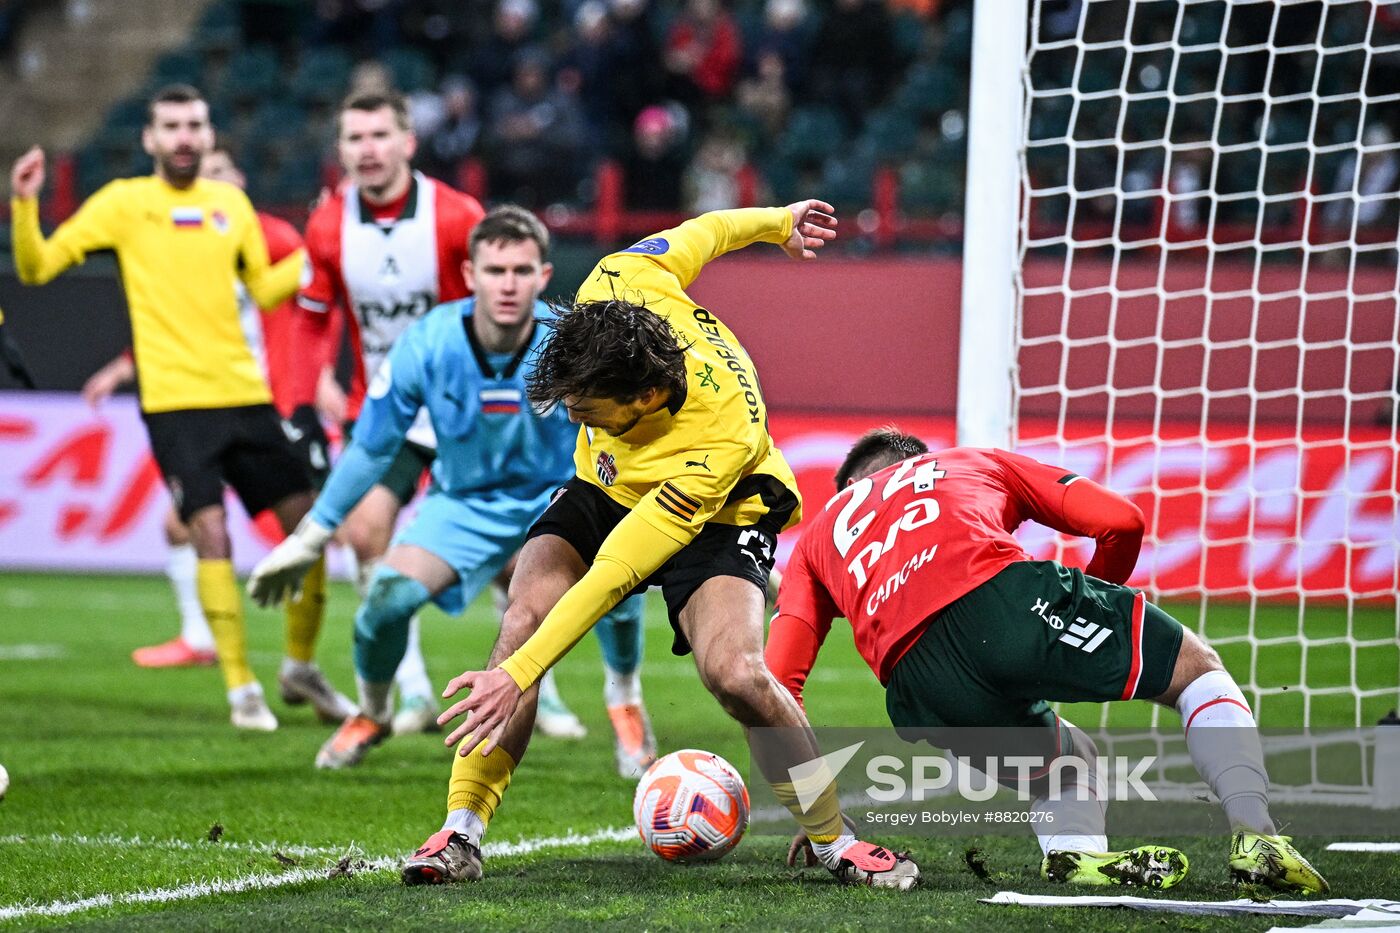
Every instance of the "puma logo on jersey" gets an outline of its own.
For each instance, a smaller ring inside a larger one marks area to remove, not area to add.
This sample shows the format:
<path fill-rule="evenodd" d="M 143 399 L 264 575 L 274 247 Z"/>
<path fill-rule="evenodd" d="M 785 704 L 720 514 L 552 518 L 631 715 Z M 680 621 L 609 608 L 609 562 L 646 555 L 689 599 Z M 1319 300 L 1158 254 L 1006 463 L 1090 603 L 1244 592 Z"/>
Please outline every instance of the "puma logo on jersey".
<path fill-rule="evenodd" d="M 708 453 L 703 460 L 699 461 L 688 460 L 684 462 L 687 468 L 695 468 L 709 471 L 708 464 Z"/>

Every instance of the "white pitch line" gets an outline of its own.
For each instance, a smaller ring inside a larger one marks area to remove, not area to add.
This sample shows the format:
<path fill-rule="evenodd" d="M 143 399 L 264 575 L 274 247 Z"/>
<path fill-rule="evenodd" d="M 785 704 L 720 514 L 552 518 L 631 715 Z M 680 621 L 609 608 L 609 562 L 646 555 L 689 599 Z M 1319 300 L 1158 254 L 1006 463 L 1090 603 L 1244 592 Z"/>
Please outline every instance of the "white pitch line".
<path fill-rule="evenodd" d="M 185 901 L 215 895 L 272 889 L 327 878 L 327 868 L 298 868 L 283 872 L 250 874 L 233 879 L 191 883 L 177 887 L 148 890 L 116 895 L 107 894 L 71 901 L 57 901 L 41 904 L 19 904 L 0 907 L 0 920 L 40 916 L 63 916 L 104 907 Z M 620 842 L 635 838 L 636 830 L 630 827 L 613 827 L 589 833 L 572 832 L 559 836 L 486 844 L 483 848 L 483 856 L 502 858 L 529 854 L 548 849 L 588 846 L 606 842 Z M 355 872 L 380 872 L 396 868 L 401 862 L 401 855 L 364 859 L 364 866 Z M 72 837 L 11 837 L 0 837 L 0 843 L 72 839 Z M 179 840 L 153 841 L 141 845 L 195 845 Z M 279 850 L 287 853 L 292 849 L 311 851 L 311 847 L 287 846 Z M 267 846 L 271 844 L 242 844 L 246 846 Z M 102 837 L 79 837 L 88 840 Z"/>
<path fill-rule="evenodd" d="M 1338 842 L 1329 844 L 1326 848 L 1327 851 L 1356 852 L 1371 852 L 1400 853 L 1400 842 Z"/>
<path fill-rule="evenodd" d="M 134 848 L 183 851 L 229 851 L 271 854 L 278 852 L 290 856 L 304 857 L 322 855 L 338 857 L 347 853 L 347 847 L 313 846 L 290 843 L 262 843 L 229 841 L 211 842 L 192 842 L 181 839 L 154 839 L 142 837 L 123 837 L 110 834 L 54 834 L 41 835 L 14 834 L 0 837 L 0 845 L 35 843 L 116 848 Z"/>
<path fill-rule="evenodd" d="M 67 651 L 64 646 L 55 644 L 8 644 L 0 646 L 0 661 L 22 661 L 47 660 L 61 658 L 67 655 Z"/>

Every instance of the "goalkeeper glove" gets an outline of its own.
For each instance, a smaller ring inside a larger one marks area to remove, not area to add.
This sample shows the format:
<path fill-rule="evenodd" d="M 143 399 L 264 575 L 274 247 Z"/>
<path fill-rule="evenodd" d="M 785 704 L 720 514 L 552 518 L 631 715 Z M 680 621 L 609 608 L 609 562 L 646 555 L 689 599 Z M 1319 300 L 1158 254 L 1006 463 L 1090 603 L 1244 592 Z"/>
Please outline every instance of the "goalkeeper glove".
<path fill-rule="evenodd" d="M 333 532 L 320 525 L 308 514 L 290 535 L 256 565 L 248 581 L 247 590 L 250 596 L 259 606 L 266 607 L 277 604 L 285 597 L 296 598 L 300 591 L 303 577 L 322 555 L 325 547 Z"/>

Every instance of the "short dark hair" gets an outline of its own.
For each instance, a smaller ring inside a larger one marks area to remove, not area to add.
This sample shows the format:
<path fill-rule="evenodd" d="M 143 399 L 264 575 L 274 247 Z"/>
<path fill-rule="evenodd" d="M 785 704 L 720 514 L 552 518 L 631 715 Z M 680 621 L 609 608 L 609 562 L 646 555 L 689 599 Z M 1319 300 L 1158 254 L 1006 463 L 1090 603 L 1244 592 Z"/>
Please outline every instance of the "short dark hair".
<path fill-rule="evenodd" d="M 510 244 L 529 240 L 537 244 L 542 262 L 547 258 L 551 238 L 544 224 L 529 209 L 513 204 L 503 204 L 493 209 L 484 216 L 473 229 L 468 240 L 469 254 L 474 258 L 479 244 L 484 242 Z"/>
<path fill-rule="evenodd" d="M 928 445 L 914 435 L 903 433 L 895 425 L 887 425 L 868 432 L 857 440 L 836 472 L 834 479 L 838 494 L 854 479 L 859 479 L 883 469 L 902 460 L 928 452 Z"/>
<path fill-rule="evenodd" d="M 389 108 L 392 112 L 399 128 L 406 131 L 412 130 L 407 100 L 401 93 L 393 90 L 376 90 L 351 92 L 343 101 L 338 112 L 337 121 L 337 133 L 341 128 L 343 122 L 342 118 L 344 113 L 352 110 L 372 113 L 384 108 Z"/>
<path fill-rule="evenodd" d="M 615 299 L 582 302 L 555 308 L 558 317 L 541 322 L 551 330 L 537 353 L 535 369 L 528 379 L 528 395 L 531 402 L 541 406 L 558 403 L 568 396 L 599 397 L 631 402 L 648 389 L 669 389 L 674 397 L 684 392 L 686 380 L 685 351 L 668 321 L 641 305 Z"/>
<path fill-rule="evenodd" d="M 200 91 L 191 85 L 182 83 L 164 85 L 152 95 L 147 104 L 146 125 L 153 126 L 155 122 L 155 112 L 157 105 L 169 103 L 184 103 L 203 102 L 204 98 Z"/>

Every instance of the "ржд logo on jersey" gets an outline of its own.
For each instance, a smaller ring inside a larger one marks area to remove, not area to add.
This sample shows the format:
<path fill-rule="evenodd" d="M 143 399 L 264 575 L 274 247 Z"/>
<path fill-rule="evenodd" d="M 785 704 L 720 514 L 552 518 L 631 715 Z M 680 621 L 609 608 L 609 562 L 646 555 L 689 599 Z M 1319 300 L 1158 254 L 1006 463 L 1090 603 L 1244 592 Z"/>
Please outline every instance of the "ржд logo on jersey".
<path fill-rule="evenodd" d="M 618 473 L 615 459 L 609 452 L 602 451 L 598 454 L 595 466 L 598 479 L 604 486 L 611 487 L 616 480 Z"/>

